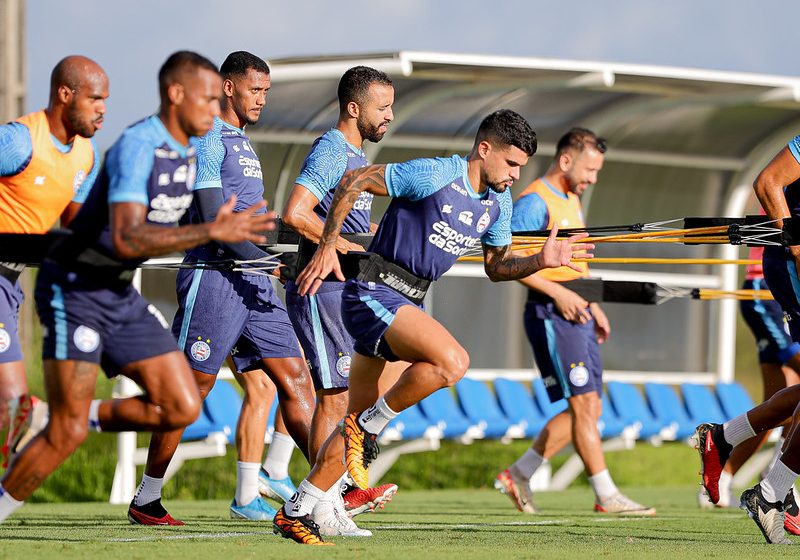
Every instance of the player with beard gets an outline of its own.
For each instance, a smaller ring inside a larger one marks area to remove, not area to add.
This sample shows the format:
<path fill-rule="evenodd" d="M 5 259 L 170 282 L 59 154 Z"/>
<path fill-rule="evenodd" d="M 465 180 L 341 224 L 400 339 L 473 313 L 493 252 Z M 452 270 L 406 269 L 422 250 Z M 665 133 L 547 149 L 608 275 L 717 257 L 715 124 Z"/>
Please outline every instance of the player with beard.
<path fill-rule="evenodd" d="M 48 107 L 0 127 L 0 233 L 17 233 L 40 234 L 46 232 L 60 220 L 61 226 L 66 227 L 87 197 L 99 170 L 100 162 L 92 137 L 101 128 L 106 108 L 105 101 L 110 93 L 107 75 L 98 64 L 84 56 L 69 56 L 60 61 L 52 70 Z M 28 395 L 23 359 L 17 328 L 18 312 L 23 296 L 18 279 L 24 267 L 14 263 L 0 263 L 0 431 L 8 426 L 7 436 L 2 446 L 3 460 L 19 446 L 33 415 L 34 406 L 47 410 L 36 398 Z"/>
<path fill-rule="evenodd" d="M 310 377 L 290 320 L 268 277 L 262 274 L 221 270 L 187 268 L 180 271 L 176 280 L 179 306 L 171 328 L 190 365 L 202 398 L 208 395 L 227 356 L 232 354 L 236 378 L 246 392 L 235 439 L 238 453 L 236 494 L 230 506 L 230 517 L 236 519 L 271 520 L 275 511 L 259 494 L 259 473 L 272 394 L 270 380 L 275 383 L 288 431 L 307 458 L 313 402 Z M 230 54 L 219 69 L 223 79 L 220 115 L 209 133 L 197 141 L 198 172 L 191 215 L 193 222 L 211 223 L 222 205 L 235 198 L 234 213 L 262 201 L 264 189 L 260 161 L 243 129 L 257 122 L 266 103 L 270 82 L 270 72 L 266 62 L 251 53 L 239 51 Z M 143 478 L 127 514 L 131 522 L 147 525 L 182 524 L 167 513 L 160 501 L 164 475 L 183 433 L 183 428 L 168 432 L 153 433 Z M 184 260 L 188 265 L 224 259 L 246 260 L 269 259 L 269 255 L 252 243 L 224 244 L 214 242 L 191 249 Z"/>
<path fill-rule="evenodd" d="M 392 109 L 394 90 L 390 78 L 383 72 L 364 66 L 348 69 L 340 80 L 337 91 L 340 110 L 336 126 L 317 139 L 306 158 L 284 209 L 283 220 L 301 234 L 299 265 L 310 259 L 322 234 L 324 223 L 336 188 L 345 172 L 369 165 L 362 148 L 365 140 L 376 143 L 382 139 L 393 116 Z M 334 279 L 323 283 L 314 296 L 300 297 L 295 281 L 287 281 L 287 307 L 309 364 L 316 391 L 316 406 L 312 423 L 310 447 L 313 457 L 347 411 L 347 389 L 354 342 L 345 327 L 341 307 L 344 283 Z M 346 516 L 334 514 L 344 508 L 352 515 L 380 506 L 392 498 L 398 487 L 393 484 L 385 484 L 374 489 L 347 488 L 343 501 L 337 484 L 317 506 L 313 516 L 323 535 L 345 534 L 366 536 L 367 531 L 359 529 Z M 378 227 L 370 222 L 373 194 L 363 191 L 344 221 L 342 233 L 368 234 Z M 338 237 L 337 250 L 341 253 L 364 251 L 363 247 Z M 391 385 L 402 370 L 395 367 L 393 372 L 387 372 L 382 378 Z"/>
<path fill-rule="evenodd" d="M 318 251 L 298 278 L 299 295 L 314 294 L 330 273 L 345 281 L 337 255 L 337 239 L 343 223 L 362 192 L 393 197 L 371 244 L 369 257 L 356 278 L 347 281 L 342 296 L 342 312 L 347 330 L 355 340 L 355 353 L 350 371 L 348 413 L 338 431 L 327 440 L 309 477 L 298 486 L 298 493 L 279 510 L 273 522 L 275 532 L 303 544 L 324 544 L 313 521 L 307 517 L 328 489 L 338 481 L 343 451 L 350 475 L 359 487 L 368 488 L 368 466 L 378 456 L 377 436 L 396 415 L 441 388 L 451 386 L 464 376 L 470 359 L 466 351 L 442 325 L 420 308 L 428 287 L 479 241 L 483 244 L 485 272 L 493 282 L 523 278 L 540 269 L 571 264 L 572 251 L 588 247 L 571 244 L 585 235 L 557 241 L 555 227 L 540 253 L 525 257 L 511 251 L 511 195 L 508 189 L 536 149 L 536 135 L 524 118 L 511 110 L 500 110 L 486 117 L 479 127 L 470 156 L 413 160 L 407 163 L 369 166 L 346 173 L 333 197 Z M 400 360 L 410 364 L 393 386 L 380 399 L 378 381 L 387 361 Z"/>

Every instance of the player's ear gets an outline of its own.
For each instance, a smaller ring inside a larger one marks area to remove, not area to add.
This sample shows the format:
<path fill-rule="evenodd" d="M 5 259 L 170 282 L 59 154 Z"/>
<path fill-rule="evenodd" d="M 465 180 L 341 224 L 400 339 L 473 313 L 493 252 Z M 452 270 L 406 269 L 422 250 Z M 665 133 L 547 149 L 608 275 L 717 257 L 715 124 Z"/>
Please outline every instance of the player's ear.
<path fill-rule="evenodd" d="M 167 89 L 167 96 L 171 104 L 176 105 L 180 105 L 184 99 L 185 93 L 183 86 L 179 83 L 175 82 L 177 83 L 170 84 Z"/>
<path fill-rule="evenodd" d="M 565 172 L 569 170 L 571 166 L 573 158 L 569 152 L 563 152 L 559 157 L 558 164 L 559 162 L 559 167 L 562 172 Z"/>
<path fill-rule="evenodd" d="M 233 97 L 235 87 L 233 81 L 229 79 L 224 79 L 222 86 L 223 95 L 229 98 Z"/>
<path fill-rule="evenodd" d="M 71 99 L 73 95 L 73 90 L 69 86 L 65 85 L 61 85 L 57 90 L 57 97 L 60 103 L 67 104 Z"/>
<path fill-rule="evenodd" d="M 357 102 L 353 101 L 349 101 L 346 107 L 348 115 L 352 118 L 358 118 L 360 112 L 360 108 Z"/>
<path fill-rule="evenodd" d="M 482 140 L 478 145 L 477 150 L 479 155 L 482 159 L 486 159 L 492 150 L 492 144 L 486 140 Z"/>

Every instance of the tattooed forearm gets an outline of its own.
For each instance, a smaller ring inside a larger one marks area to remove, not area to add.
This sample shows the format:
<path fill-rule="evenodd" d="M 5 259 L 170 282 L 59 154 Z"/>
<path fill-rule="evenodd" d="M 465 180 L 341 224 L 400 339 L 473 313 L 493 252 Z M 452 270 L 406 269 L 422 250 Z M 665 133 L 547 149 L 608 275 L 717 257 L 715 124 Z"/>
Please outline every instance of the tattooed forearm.
<path fill-rule="evenodd" d="M 128 258 L 153 257 L 187 249 L 201 244 L 210 241 L 209 229 L 207 224 L 203 224 L 170 228 L 166 228 L 145 223 L 139 225 L 123 228 L 116 238 L 115 248 L 121 257 Z"/>
<path fill-rule="evenodd" d="M 529 256 L 520 256 L 514 253 L 510 248 L 510 246 L 496 247 L 484 245 L 484 261 L 485 271 L 488 277 L 493 281 L 502 281 L 515 280 L 527 277 L 542 268 L 539 253 Z"/>
<path fill-rule="evenodd" d="M 363 191 L 381 194 L 386 193 L 385 165 L 373 165 L 347 172 L 343 177 L 335 192 L 330 206 L 320 242 L 320 246 L 330 246 L 335 244 L 344 220 Z"/>

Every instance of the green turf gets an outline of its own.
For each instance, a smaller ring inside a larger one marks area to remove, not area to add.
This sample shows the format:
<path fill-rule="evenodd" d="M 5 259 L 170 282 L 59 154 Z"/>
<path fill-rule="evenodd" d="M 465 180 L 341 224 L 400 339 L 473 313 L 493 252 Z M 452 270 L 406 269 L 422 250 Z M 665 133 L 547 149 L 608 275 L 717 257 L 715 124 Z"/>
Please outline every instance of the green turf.
<path fill-rule="evenodd" d="M 227 520 L 227 501 L 175 501 L 167 503 L 172 513 L 188 522 L 186 527 L 159 528 L 130 526 L 125 519 L 125 507 L 93 503 L 28 505 L 0 527 L 0 558 L 126 558 L 157 559 L 182 558 L 296 558 L 357 559 L 454 558 L 465 559 L 502 558 L 726 558 L 755 557 L 768 551 L 755 525 L 740 510 L 699 510 L 695 504 L 696 487 L 683 486 L 673 488 L 625 489 L 632 497 L 658 508 L 659 517 L 644 519 L 625 519 L 591 513 L 592 495 L 588 489 L 578 488 L 559 493 L 540 493 L 536 499 L 543 513 L 534 517 L 516 512 L 505 497 L 492 490 L 401 491 L 384 511 L 357 517 L 359 524 L 374 531 L 373 539 L 331 539 L 337 546 L 319 549 L 297 545 L 273 535 L 266 524 Z M 794 553 L 791 549 L 770 546 L 768 555 L 783 557 Z"/>

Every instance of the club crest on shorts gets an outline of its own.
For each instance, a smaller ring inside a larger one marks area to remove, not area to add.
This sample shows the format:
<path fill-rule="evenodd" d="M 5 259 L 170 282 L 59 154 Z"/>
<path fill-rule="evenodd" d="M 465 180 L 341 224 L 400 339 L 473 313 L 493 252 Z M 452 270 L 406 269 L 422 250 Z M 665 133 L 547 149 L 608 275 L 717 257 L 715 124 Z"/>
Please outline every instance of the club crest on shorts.
<path fill-rule="evenodd" d="M 569 377 L 570 381 L 574 386 L 579 387 L 583 387 L 588 383 L 589 379 L 589 373 L 583 362 L 579 362 L 578 364 L 571 364 L 571 369 L 569 373 Z"/>
<path fill-rule="evenodd" d="M 94 351 L 98 348 L 100 340 L 98 332 L 88 326 L 81 325 L 74 330 L 73 341 L 77 349 L 85 353 L 89 353 Z"/>
<path fill-rule="evenodd" d="M 3 353 L 9 349 L 11 345 L 11 338 L 8 332 L 5 328 L 0 327 L 0 353 Z"/>
<path fill-rule="evenodd" d="M 351 356 L 345 354 L 340 356 L 337 360 L 336 365 L 336 369 L 339 374 L 344 377 L 349 377 L 351 362 L 352 361 Z"/>
<path fill-rule="evenodd" d="M 208 343 L 202 340 L 198 340 L 192 344 L 190 349 L 190 353 L 193 359 L 198 362 L 202 362 L 207 360 L 211 354 L 211 349 Z"/>

